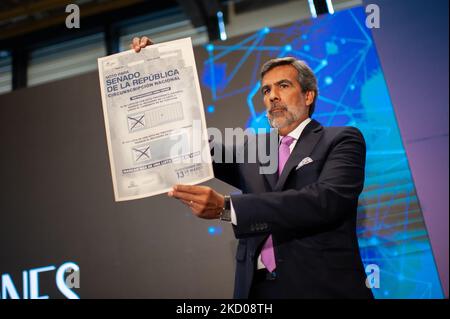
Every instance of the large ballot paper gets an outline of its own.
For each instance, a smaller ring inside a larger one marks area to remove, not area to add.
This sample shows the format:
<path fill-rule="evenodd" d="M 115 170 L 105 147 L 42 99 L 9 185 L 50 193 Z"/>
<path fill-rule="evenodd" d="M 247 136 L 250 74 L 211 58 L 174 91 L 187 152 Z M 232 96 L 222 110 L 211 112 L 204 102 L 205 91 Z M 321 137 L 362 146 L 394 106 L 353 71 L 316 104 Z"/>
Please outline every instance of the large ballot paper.
<path fill-rule="evenodd" d="M 213 178 L 213 173 L 203 106 L 192 46 L 190 38 L 148 46 L 137 53 L 132 50 L 104 57 L 98 59 L 99 74 L 103 108 L 114 192 L 116 201 L 136 199 L 163 193 L 169 191 L 174 184 L 197 184 Z"/>

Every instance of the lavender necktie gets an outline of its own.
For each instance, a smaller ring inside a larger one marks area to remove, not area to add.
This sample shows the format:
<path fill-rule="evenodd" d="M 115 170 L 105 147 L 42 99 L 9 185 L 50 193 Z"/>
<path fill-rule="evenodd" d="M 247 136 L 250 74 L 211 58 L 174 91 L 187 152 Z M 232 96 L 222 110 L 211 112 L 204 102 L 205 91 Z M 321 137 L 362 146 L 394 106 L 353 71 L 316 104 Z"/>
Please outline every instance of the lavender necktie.
<path fill-rule="evenodd" d="M 267 239 L 262 248 L 261 255 L 261 260 L 269 272 L 273 272 L 276 267 L 273 245 L 272 236 L 271 234 Z M 284 136 L 281 140 L 278 156 L 279 156 L 278 167 L 278 175 L 280 176 L 287 161 L 290 155 L 290 150 L 289 146 L 291 145 L 294 140 L 294 138 L 290 136 Z"/>

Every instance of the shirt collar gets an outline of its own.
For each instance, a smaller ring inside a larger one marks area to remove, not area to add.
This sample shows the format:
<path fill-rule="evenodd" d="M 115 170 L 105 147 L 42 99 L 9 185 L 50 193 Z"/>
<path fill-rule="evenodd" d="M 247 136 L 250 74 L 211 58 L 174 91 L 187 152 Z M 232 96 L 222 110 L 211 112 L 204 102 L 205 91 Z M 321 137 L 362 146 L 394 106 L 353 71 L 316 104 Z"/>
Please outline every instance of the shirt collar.
<path fill-rule="evenodd" d="M 311 122 L 311 118 L 307 118 L 302 122 L 293 130 L 287 135 L 297 140 L 300 138 L 301 134 L 306 126 Z M 282 136 L 279 136 L 279 141 L 281 141 Z"/>

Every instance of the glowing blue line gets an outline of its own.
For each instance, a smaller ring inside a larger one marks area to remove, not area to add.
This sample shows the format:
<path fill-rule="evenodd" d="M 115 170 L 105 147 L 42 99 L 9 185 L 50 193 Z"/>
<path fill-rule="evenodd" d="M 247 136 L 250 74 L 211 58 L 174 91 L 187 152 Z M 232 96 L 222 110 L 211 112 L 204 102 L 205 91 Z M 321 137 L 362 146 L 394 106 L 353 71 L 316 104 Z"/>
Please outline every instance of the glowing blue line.
<path fill-rule="evenodd" d="M 230 74 L 226 81 L 226 86 L 233 79 L 237 72 L 241 67 L 242 65 L 247 59 L 252 52 L 254 50 L 248 50 L 243 56 Z M 257 43 L 261 40 L 263 35 L 259 35 L 257 39 L 256 39 L 253 44 L 255 47 Z"/>
<path fill-rule="evenodd" d="M 409 195 L 411 196 L 398 198 L 393 199 L 391 204 L 387 204 L 387 202 L 386 201 L 382 201 L 375 203 L 376 202 L 369 203 L 365 203 L 364 206 L 365 209 L 370 209 L 378 207 L 375 205 L 380 205 L 380 209 L 381 208 L 389 206 L 390 207 L 400 205 L 398 206 L 402 206 L 407 197 L 410 200 L 417 201 L 417 196 L 415 195 Z M 379 193 L 377 197 L 380 196 L 387 195 L 387 193 Z M 372 198 L 375 196 L 371 197 Z"/>
<path fill-rule="evenodd" d="M 260 71 L 256 68 L 253 68 L 252 76 L 250 82 L 251 83 L 253 83 L 258 80 L 257 77 L 257 72 Z M 255 65 L 260 65 L 261 56 L 261 52 L 257 52 L 256 55 L 255 61 Z"/>
<path fill-rule="evenodd" d="M 349 13 L 357 25 L 360 30 L 363 34 L 367 41 L 370 45 L 372 44 L 372 40 L 371 39 L 360 24 L 358 20 L 356 18 L 351 10 L 349 10 Z"/>
<path fill-rule="evenodd" d="M 213 56 L 213 55 L 212 51 L 208 51 L 209 57 L 209 61 L 211 61 L 210 66 L 210 72 L 211 82 L 210 80 L 211 85 L 212 97 L 213 101 L 216 101 L 217 98 L 216 93 L 216 84 L 214 67 L 214 63 L 212 62 Z"/>
<path fill-rule="evenodd" d="M 388 230 L 392 230 L 396 228 L 404 227 L 419 223 L 423 223 L 423 219 L 421 217 L 417 217 L 415 218 L 411 218 L 408 224 L 406 226 L 403 221 L 393 222 L 392 221 L 382 226 L 378 223 L 374 228 L 370 229 L 372 231 L 376 231 L 376 232 Z M 425 234 L 426 234 L 425 230 L 421 230 L 420 233 L 412 234 L 414 233 L 409 232 L 408 236 L 408 238 L 403 238 L 403 240 L 406 240 L 414 238 L 421 237 Z M 420 216 L 420 210 L 415 210 L 414 214 L 419 214 Z M 400 215 L 409 215 L 405 213 L 406 212 L 401 212 Z M 393 213 L 389 213 L 389 218 L 391 218 Z M 402 232 L 402 234 L 407 234 L 408 232 Z M 409 211 L 409 214 L 413 213 Z"/>
<path fill-rule="evenodd" d="M 394 168 L 399 165 L 403 165 L 407 164 L 407 158 L 402 158 L 400 159 L 391 165 L 390 166 L 386 166 L 384 169 L 385 171 L 389 171 L 393 169 Z"/>
<path fill-rule="evenodd" d="M 318 58 L 317 58 L 307 54 L 301 51 L 296 50 L 292 50 L 293 53 L 299 56 L 302 56 L 316 62 L 320 62 L 323 60 Z"/>
<path fill-rule="evenodd" d="M 386 187 L 382 189 L 375 188 L 375 189 L 368 190 L 364 190 L 363 194 L 361 194 L 360 199 L 370 199 L 380 192 L 386 195 L 391 193 L 392 192 L 397 191 L 395 192 L 404 191 L 410 191 L 413 186 L 414 186 L 412 182 L 408 182 L 403 185 L 394 185 Z"/>
<path fill-rule="evenodd" d="M 219 95 L 218 94 L 217 99 L 221 99 L 230 97 L 238 94 L 243 92 L 247 92 L 250 87 L 251 86 L 246 86 L 241 88 L 228 93 L 224 93 L 223 95 Z"/>
<path fill-rule="evenodd" d="M 348 84 L 353 83 L 355 77 L 359 71 L 361 67 L 361 65 L 365 62 L 365 58 L 370 47 L 368 47 L 365 51 L 364 49 L 364 53 L 361 57 L 360 60 L 357 65 L 351 77 L 350 76 L 350 80 L 347 84 L 344 91 L 339 100 L 338 103 L 341 104 L 347 93 L 350 85 Z M 330 126 L 333 119 L 331 116 L 328 122 L 328 126 L 329 124 Z M 337 112 L 337 107 L 335 111 Z"/>
<path fill-rule="evenodd" d="M 259 91 L 261 83 L 258 81 L 255 86 L 250 93 L 247 98 L 247 103 L 249 107 L 252 118 L 256 118 L 257 117 L 256 113 L 252 99 L 257 93 Z"/>
<path fill-rule="evenodd" d="M 335 71 L 335 76 L 337 76 L 344 71 L 345 67 L 346 68 L 357 59 L 358 59 L 363 52 L 364 51 L 360 51 L 359 53 L 355 55 L 346 63 L 336 72 Z"/>
<path fill-rule="evenodd" d="M 347 42 L 357 43 L 369 45 L 371 44 L 369 43 L 365 40 L 350 38 L 338 38 L 341 40 L 345 40 Z"/>
<path fill-rule="evenodd" d="M 314 69 L 314 73 L 316 73 L 316 74 L 320 71 L 326 66 L 329 64 L 325 61 L 327 60 L 322 59 L 320 64 L 315 68 L 317 69 Z"/>
<path fill-rule="evenodd" d="M 280 52 L 278 56 L 277 55 L 278 58 L 283 57 L 285 56 L 286 52 L 287 52 L 289 51 L 285 49 L 287 48 L 284 48 L 284 50 Z"/>
<path fill-rule="evenodd" d="M 258 37 L 258 35 L 260 34 L 256 33 L 251 36 L 250 36 L 239 43 L 235 45 L 231 46 L 218 46 L 219 49 L 224 49 L 226 50 L 222 52 L 214 57 L 212 61 L 213 61 L 217 60 L 226 55 L 232 51 L 236 48 L 238 48 L 242 45 L 246 43 L 251 41 L 254 38 Z M 206 61 L 209 62 L 209 61 L 210 60 Z"/>
<path fill-rule="evenodd" d="M 226 46 L 217 45 L 215 48 L 218 50 L 224 49 L 233 48 L 233 51 L 242 51 L 246 50 L 263 51 L 276 51 L 284 49 L 284 46 L 259 46 L 255 45 L 251 46 L 240 46 L 236 45 L 228 47 Z"/>
<path fill-rule="evenodd" d="M 397 150 L 393 150 L 381 151 L 367 151 L 367 155 L 373 156 L 378 155 L 376 156 L 394 155 L 401 155 L 405 154 L 405 151 L 401 149 Z"/>

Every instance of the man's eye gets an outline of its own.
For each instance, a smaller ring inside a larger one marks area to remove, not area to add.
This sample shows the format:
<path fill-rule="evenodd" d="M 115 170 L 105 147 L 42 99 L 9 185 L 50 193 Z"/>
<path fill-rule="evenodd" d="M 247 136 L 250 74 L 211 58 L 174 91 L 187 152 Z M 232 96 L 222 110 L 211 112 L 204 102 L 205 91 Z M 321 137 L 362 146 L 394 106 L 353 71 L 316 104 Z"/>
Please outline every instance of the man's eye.
<path fill-rule="evenodd" d="M 282 83 L 284 84 L 280 84 L 280 87 L 283 88 L 287 88 L 288 86 L 289 85 Z"/>
<path fill-rule="evenodd" d="M 269 89 L 265 89 L 264 91 L 263 89 L 263 95 L 267 95 L 270 91 Z"/>

